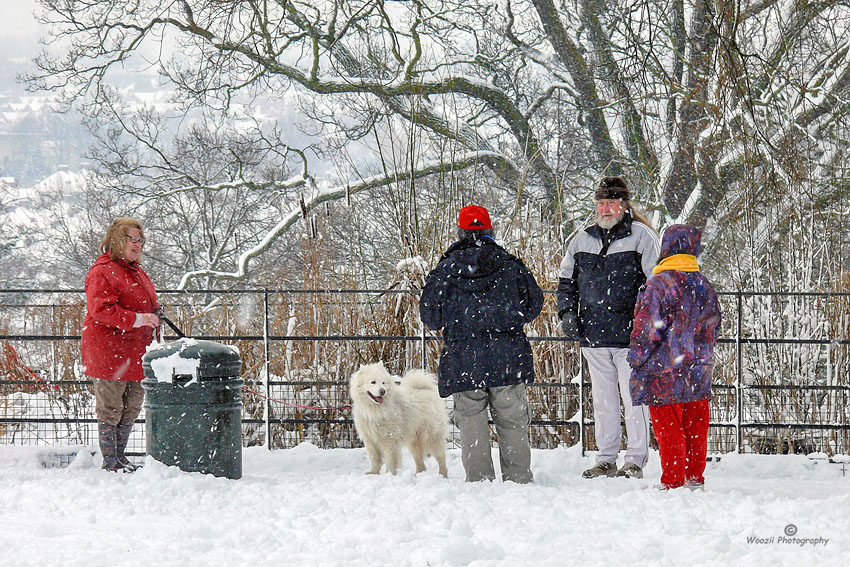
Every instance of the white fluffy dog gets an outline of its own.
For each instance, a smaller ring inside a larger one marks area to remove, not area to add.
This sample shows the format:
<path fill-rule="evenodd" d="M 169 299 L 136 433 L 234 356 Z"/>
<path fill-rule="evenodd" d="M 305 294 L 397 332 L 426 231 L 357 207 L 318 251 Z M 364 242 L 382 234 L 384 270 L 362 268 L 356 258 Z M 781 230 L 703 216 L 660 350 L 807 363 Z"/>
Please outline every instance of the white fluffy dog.
<path fill-rule="evenodd" d="M 388 472 L 396 475 L 401 459 L 401 449 L 404 445 L 410 450 L 416 465 L 416 473 L 424 471 L 426 454 L 430 453 L 438 462 L 440 475 L 447 476 L 445 443 L 447 431 L 447 417 L 444 403 L 439 396 L 434 375 L 422 370 L 409 370 L 399 382 L 387 372 L 382 362 L 363 366 L 351 376 L 350 386 L 353 420 L 358 434 L 364 443 L 372 466 L 366 474 L 380 474 L 381 465 L 385 464 Z"/>

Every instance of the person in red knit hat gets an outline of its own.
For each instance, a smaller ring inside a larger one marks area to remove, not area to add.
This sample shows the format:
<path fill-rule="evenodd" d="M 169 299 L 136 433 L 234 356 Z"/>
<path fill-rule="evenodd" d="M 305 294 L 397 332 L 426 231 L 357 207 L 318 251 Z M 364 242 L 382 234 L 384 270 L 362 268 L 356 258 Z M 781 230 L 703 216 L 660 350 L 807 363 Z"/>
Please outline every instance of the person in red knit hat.
<path fill-rule="evenodd" d="M 533 275 L 521 260 L 500 247 L 493 236 L 493 228 L 488 211 L 483 207 L 471 205 L 462 208 L 458 216 L 457 241 L 451 245 L 428 276 L 420 300 L 420 318 L 428 328 L 443 331 L 444 342 L 438 369 L 438 386 L 441 397 L 452 396 L 454 404 L 452 418 L 461 435 L 461 456 L 467 482 L 495 480 L 495 471 L 492 459 L 487 412 L 489 406 L 498 438 L 502 480 L 520 483 L 533 482 L 528 431 L 530 415 L 525 385 L 534 382 L 533 354 L 523 326 L 538 317 L 543 305 L 543 294 Z"/>
<path fill-rule="evenodd" d="M 100 447 L 103 460 L 102 468 L 111 471 L 131 472 L 136 469 L 125 456 L 126 445 L 144 399 L 141 382 L 144 377 L 141 362 L 147 346 L 151 344 L 160 325 L 156 290 L 151 280 L 141 267 L 142 250 L 145 242 L 142 225 L 138 220 L 130 218 L 118 218 L 113 221 L 101 243 L 101 253 L 88 272 L 85 282 L 87 312 L 81 332 L 83 372 L 93 380 Z"/>

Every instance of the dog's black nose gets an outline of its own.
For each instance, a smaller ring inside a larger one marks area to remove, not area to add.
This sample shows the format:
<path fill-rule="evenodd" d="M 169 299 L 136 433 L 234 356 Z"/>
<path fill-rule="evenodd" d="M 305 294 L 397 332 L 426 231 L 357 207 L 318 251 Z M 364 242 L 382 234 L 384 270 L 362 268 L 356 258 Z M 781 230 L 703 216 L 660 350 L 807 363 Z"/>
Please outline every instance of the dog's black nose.
<path fill-rule="evenodd" d="M 380 396 L 384 396 L 386 392 L 386 390 L 382 388 L 381 390 L 380 388 Z"/>

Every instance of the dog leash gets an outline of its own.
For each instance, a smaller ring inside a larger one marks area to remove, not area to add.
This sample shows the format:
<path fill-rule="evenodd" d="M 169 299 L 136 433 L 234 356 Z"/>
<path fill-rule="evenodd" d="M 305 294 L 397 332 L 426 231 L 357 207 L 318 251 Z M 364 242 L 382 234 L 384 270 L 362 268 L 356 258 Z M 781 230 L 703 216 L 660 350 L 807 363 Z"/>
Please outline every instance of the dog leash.
<path fill-rule="evenodd" d="M 160 313 L 158 315 L 160 319 L 166 323 L 178 336 L 178 338 L 183 338 L 187 336 L 167 317 L 164 314 Z"/>
<path fill-rule="evenodd" d="M 282 404 L 290 407 L 294 407 L 302 409 L 306 409 L 326 411 L 342 411 L 351 409 L 351 405 L 348 405 L 330 408 L 302 405 L 289 403 L 278 399 L 272 398 L 245 386 L 241 389 L 267 400 Z"/>

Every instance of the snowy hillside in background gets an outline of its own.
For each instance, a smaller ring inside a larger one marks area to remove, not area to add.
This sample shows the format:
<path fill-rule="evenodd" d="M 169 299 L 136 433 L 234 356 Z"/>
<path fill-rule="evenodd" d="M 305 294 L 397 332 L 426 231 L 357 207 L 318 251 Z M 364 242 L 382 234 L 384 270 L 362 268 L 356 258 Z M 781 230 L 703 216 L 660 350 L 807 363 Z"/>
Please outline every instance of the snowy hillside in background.
<path fill-rule="evenodd" d="M 842 474 L 842 466 L 800 456 L 728 455 L 708 466 L 704 493 L 680 489 L 664 493 L 653 488 L 660 474 L 657 453 L 651 454 L 646 479 L 581 479 L 580 472 L 594 462 L 591 455 L 582 458 L 579 448 L 533 451 L 534 484 L 464 483 L 459 451 L 449 451 L 449 479 L 438 476 L 431 458 L 426 472 L 414 477 L 407 453 L 399 476 L 364 476 L 368 460 L 364 449 L 321 450 L 306 443 L 292 449 L 273 452 L 257 447 L 245 449 L 241 481 L 183 472 L 148 459 L 143 469 L 130 476 L 100 471 L 98 459 L 85 452 L 66 469 L 41 469 L 39 455 L 45 448 L 0 446 L 0 499 L 4 528 L 0 533 L 3 564 L 10 567 L 54 565 L 91 567 L 110 564 L 156 566 L 192 565 L 374 567 L 550 567 L 602 565 L 709 565 L 724 566 L 793 565 L 844 566 L 850 562 L 850 475 Z"/>
<path fill-rule="evenodd" d="M 68 285 L 66 278 L 73 269 L 63 258 L 70 253 L 68 231 L 74 230 L 86 215 L 84 190 L 89 173 L 85 171 L 74 172 L 62 171 L 53 174 L 31 187 L 20 187 L 0 182 L 0 188 L 4 193 L 0 215 L 0 242 L 5 242 L 6 246 L 0 249 L 0 281 L 3 287 L 64 287 Z M 71 276 L 81 282 L 80 275 Z"/>
<path fill-rule="evenodd" d="M 62 206 L 67 207 L 69 211 L 77 214 L 82 211 L 81 202 L 84 186 L 89 175 L 89 171 L 84 170 L 75 172 L 69 171 L 60 171 L 52 174 L 43 180 L 29 187 L 16 187 L 12 189 L 17 198 L 10 215 L 13 221 L 34 221 L 40 214 L 41 210 L 58 204 L 56 197 L 60 197 Z"/>

